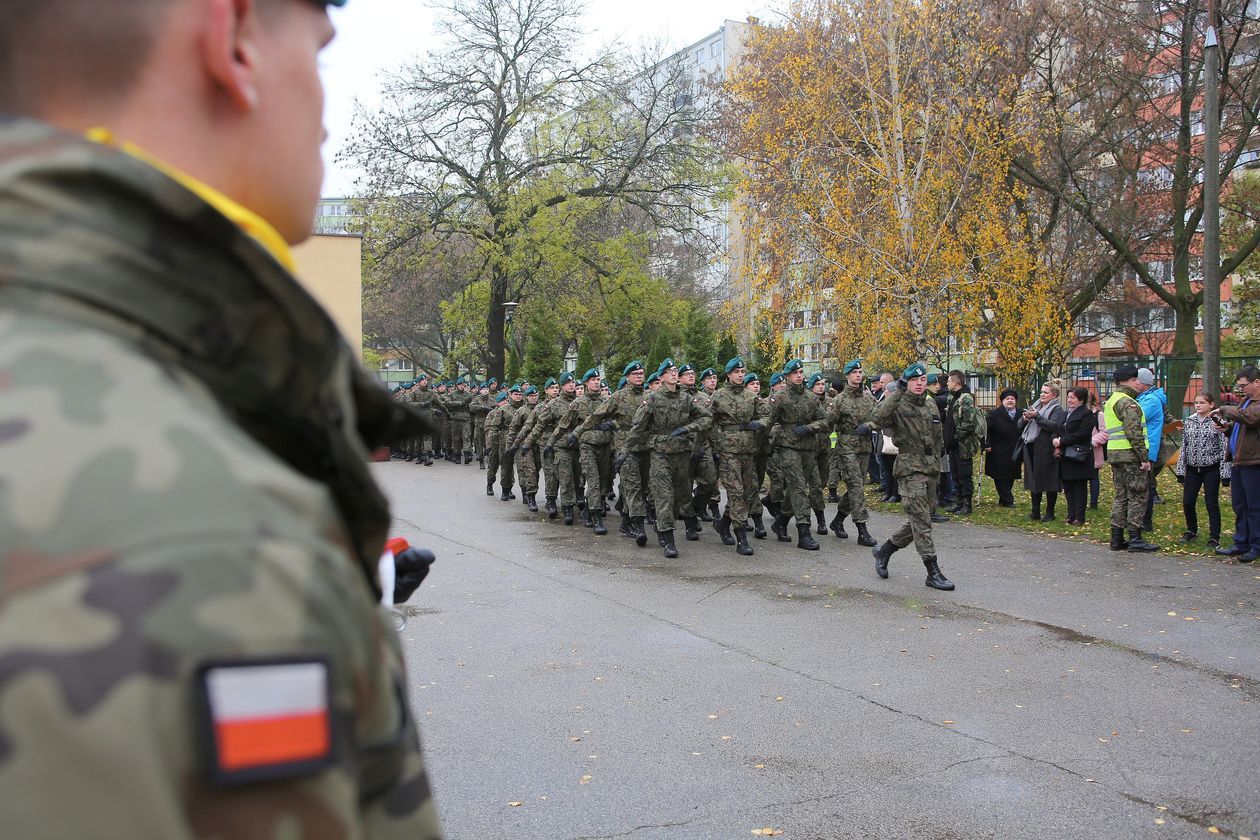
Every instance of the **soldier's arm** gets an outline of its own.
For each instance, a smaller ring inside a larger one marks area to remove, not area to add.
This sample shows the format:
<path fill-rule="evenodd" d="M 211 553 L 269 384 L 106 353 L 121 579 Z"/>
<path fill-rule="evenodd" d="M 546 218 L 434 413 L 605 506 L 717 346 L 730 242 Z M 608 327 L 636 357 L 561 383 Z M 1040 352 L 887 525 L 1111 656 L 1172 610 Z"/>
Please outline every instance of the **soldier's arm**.
<path fill-rule="evenodd" d="M 906 392 L 898 388 L 893 394 L 887 396 L 876 405 L 872 415 L 871 422 L 880 428 L 886 429 L 891 426 L 898 407 Z"/>
<path fill-rule="evenodd" d="M 579 436 L 584 432 L 590 431 L 606 420 L 615 420 L 616 403 L 614 398 L 610 397 L 599 403 L 596 407 L 583 421 L 575 432 Z"/>
<path fill-rule="evenodd" d="M 955 429 L 958 436 L 970 436 L 976 432 L 977 427 L 975 414 L 972 410 L 974 402 L 970 394 L 963 393 L 956 402 Z"/>
<path fill-rule="evenodd" d="M 389 394 L 366 375 L 360 376 L 356 374 L 352 379 L 357 412 L 357 428 L 362 438 L 369 448 L 400 443 L 406 439 L 440 432 L 440 427 L 429 413 L 409 403 L 396 399 L 391 399 Z"/>
<path fill-rule="evenodd" d="M 1137 455 L 1139 462 L 1148 461 L 1149 452 L 1146 439 L 1146 430 L 1143 416 L 1140 407 L 1134 399 L 1127 399 L 1120 402 L 1117 408 L 1126 436 L 1131 445 L 1132 451 Z"/>
<path fill-rule="evenodd" d="M 689 421 L 686 427 L 689 431 L 696 433 L 701 433 L 707 430 L 712 425 L 713 419 L 713 415 L 711 409 L 692 398 L 691 409 L 689 415 Z"/>
<path fill-rule="evenodd" d="M 645 447 L 647 431 L 650 424 L 652 396 L 649 394 L 638 408 L 625 443 L 627 450 L 633 449 L 637 450 Z"/>

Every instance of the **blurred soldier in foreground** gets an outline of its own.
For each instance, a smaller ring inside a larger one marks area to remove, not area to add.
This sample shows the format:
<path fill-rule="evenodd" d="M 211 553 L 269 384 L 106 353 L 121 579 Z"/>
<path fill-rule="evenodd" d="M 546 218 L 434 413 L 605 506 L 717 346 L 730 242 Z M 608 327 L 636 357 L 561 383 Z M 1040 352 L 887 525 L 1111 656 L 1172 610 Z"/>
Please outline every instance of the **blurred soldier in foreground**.
<path fill-rule="evenodd" d="M 0 836 L 11 838 L 371 837 L 436 839 L 440 832 L 409 710 L 398 638 L 381 602 L 380 570 L 391 514 L 366 465 L 371 448 L 428 432 L 419 415 L 371 380 L 328 316 L 294 278 L 289 246 L 308 237 L 321 182 L 322 95 L 317 56 L 334 34 L 324 3 L 317 0 L 142 0 L 104 4 L 87 0 L 0 1 L 0 113 L 0 252 L 0 693 Z M 409 596 L 428 564 L 401 562 L 403 549 L 386 602 Z"/>

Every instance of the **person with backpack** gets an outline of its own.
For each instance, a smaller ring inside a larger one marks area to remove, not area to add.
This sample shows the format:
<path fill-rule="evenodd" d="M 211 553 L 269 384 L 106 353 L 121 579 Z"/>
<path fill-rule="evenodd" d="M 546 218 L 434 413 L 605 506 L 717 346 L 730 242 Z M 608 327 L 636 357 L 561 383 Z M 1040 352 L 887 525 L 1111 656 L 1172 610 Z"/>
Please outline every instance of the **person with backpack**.
<path fill-rule="evenodd" d="M 984 416 L 976 406 L 964 373 L 954 369 L 948 375 L 947 386 L 950 394 L 948 408 L 954 431 L 953 440 L 949 443 L 948 450 L 955 488 L 956 504 L 946 512 L 961 515 L 970 515 L 973 510 L 974 489 L 973 470 L 975 455 L 983 448 L 987 426 Z"/>

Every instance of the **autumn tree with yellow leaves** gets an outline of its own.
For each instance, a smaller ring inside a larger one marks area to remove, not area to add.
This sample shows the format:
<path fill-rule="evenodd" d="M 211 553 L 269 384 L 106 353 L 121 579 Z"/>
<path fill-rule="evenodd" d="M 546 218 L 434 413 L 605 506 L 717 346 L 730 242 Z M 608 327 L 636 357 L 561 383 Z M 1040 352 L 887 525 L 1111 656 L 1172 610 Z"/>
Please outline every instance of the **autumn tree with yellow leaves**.
<path fill-rule="evenodd" d="M 776 294 L 787 304 L 830 299 L 834 361 L 858 355 L 894 362 L 922 358 L 944 366 L 951 359 L 995 350 L 1005 371 L 1022 376 L 1064 346 L 1069 324 L 1052 278 L 1039 264 L 1037 244 L 1017 209 L 1021 188 L 1007 177 L 1012 153 L 1010 123 L 989 69 L 992 52 L 974 4 L 908 0 L 808 0 L 794 4 L 783 26 L 752 28 L 740 66 L 728 86 L 722 129 L 725 146 L 746 173 L 739 190 L 748 221 L 747 273 L 757 295 Z"/>

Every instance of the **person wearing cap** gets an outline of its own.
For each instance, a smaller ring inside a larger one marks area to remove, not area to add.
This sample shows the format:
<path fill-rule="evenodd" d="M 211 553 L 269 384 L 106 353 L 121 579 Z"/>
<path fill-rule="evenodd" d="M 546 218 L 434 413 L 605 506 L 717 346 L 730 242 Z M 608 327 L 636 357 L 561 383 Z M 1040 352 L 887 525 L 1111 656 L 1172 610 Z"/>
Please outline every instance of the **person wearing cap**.
<path fill-rule="evenodd" d="M 1163 466 L 1160 456 L 1168 399 L 1165 390 L 1157 386 L 1154 372 L 1148 368 L 1142 367 L 1137 370 L 1139 386 L 1137 400 L 1142 409 L 1145 422 L 1148 458 L 1151 462 L 1151 468 L 1147 473 L 1148 489 L 1143 522 L 1143 528 L 1147 531 L 1153 530 L 1153 506 L 1158 496 L 1156 480 Z"/>
<path fill-rule="evenodd" d="M 1145 540 L 1142 534 L 1142 523 L 1146 508 L 1146 497 L 1149 485 L 1146 475 L 1151 469 L 1147 446 L 1146 426 L 1142 408 L 1137 399 L 1140 384 L 1136 365 L 1126 364 L 1118 367 L 1113 375 L 1116 386 L 1102 409 L 1107 433 L 1106 459 L 1111 468 L 1114 491 L 1114 497 L 1111 515 L 1111 535 L 1110 546 L 1113 551 L 1127 550 L 1133 553 L 1158 551 L 1160 547 Z"/>
<path fill-rule="evenodd" d="M 11 837 L 167 838 L 330 833 L 342 836 L 436 838 L 441 834 L 410 709 L 399 640 L 382 608 L 417 587 L 416 568 L 385 552 L 391 510 L 365 461 L 370 450 L 415 436 L 428 426 L 423 413 L 390 398 L 297 278 L 291 247 L 309 237 L 322 179 L 323 97 L 318 56 L 335 32 L 324 3 L 314 0 L 135 2 L 64 1 L 6 4 L 0 30 L 0 347 L 5 454 L 0 460 L 0 539 L 6 587 L 0 633 L 0 836 Z M 50 470 L 45 435 L 67 424 L 82 447 L 58 453 Z M 395 563 L 395 586 L 383 592 L 382 561 Z"/>
<path fill-rule="evenodd" d="M 473 458 L 473 449 L 472 438 L 473 432 L 472 415 L 470 406 L 473 396 L 469 391 L 466 377 L 460 376 L 455 380 L 454 389 L 448 396 L 445 404 L 451 424 L 451 447 L 454 463 L 459 463 L 470 464 Z"/>
<path fill-rule="evenodd" d="M 645 390 L 650 392 L 658 390 L 661 387 L 660 374 L 659 370 L 648 375 L 645 380 Z"/>
<path fill-rule="evenodd" d="M 508 392 L 501 389 L 494 398 L 495 406 L 487 415 L 486 426 L 486 445 L 487 459 L 486 482 L 486 494 L 491 497 L 495 496 L 494 484 L 500 472 L 504 449 L 505 421 L 510 423 Z"/>
<path fill-rule="evenodd" d="M 884 543 L 873 550 L 877 576 L 888 578 L 888 565 L 892 554 L 913 542 L 927 571 L 925 585 L 940 590 L 953 590 L 956 586 L 941 573 L 932 536 L 932 514 L 944 444 L 939 412 L 927 393 L 927 372 L 923 363 L 917 362 L 904 369 L 896 392 L 887 394 L 874 411 L 872 422 L 890 434 L 898 450 L 895 468 L 907 522 Z"/>
<path fill-rule="evenodd" d="M 955 490 L 954 478 L 948 451 L 953 446 L 954 432 L 952 418 L 948 412 L 949 394 L 945 387 L 945 375 L 929 372 L 928 379 L 928 393 L 937 406 L 941 421 L 946 452 L 941 461 L 937 486 L 936 503 L 933 509 L 933 522 L 947 522 L 951 519 L 939 511 L 941 507 L 954 504 Z"/>
<path fill-rule="evenodd" d="M 832 445 L 830 423 L 824 429 L 816 435 L 816 466 L 812 483 L 809 488 L 810 501 L 816 520 L 817 533 L 824 536 L 829 532 L 825 517 L 826 498 L 824 489 L 830 466 Z M 825 415 L 829 402 L 827 382 L 821 373 L 813 373 L 806 381 L 806 390 L 815 396 Z"/>
<path fill-rule="evenodd" d="M 447 380 L 438 380 L 434 386 L 435 414 L 440 420 L 440 435 L 435 442 L 435 455 L 447 461 L 452 461 L 451 444 L 451 424 L 449 410 L 447 405 L 450 389 Z"/>
<path fill-rule="evenodd" d="M 518 498 L 513 491 L 515 484 L 516 449 L 512 444 L 512 435 L 520 429 L 516 418 L 526 407 L 522 387 L 514 384 L 507 390 L 507 397 L 498 421 L 501 435 L 501 450 L 499 459 L 499 469 L 500 501 L 509 501 Z"/>
<path fill-rule="evenodd" d="M 708 442 L 708 429 L 695 435 L 692 454 L 689 464 L 690 474 L 688 481 L 692 487 L 689 499 L 683 510 L 686 538 L 691 541 L 698 540 L 701 532 L 700 520 L 713 521 L 707 510 L 710 497 L 717 495 L 717 476 Z M 679 367 L 679 388 L 692 396 L 694 401 L 708 412 L 711 401 L 710 395 L 697 390 L 697 372 L 693 365 L 686 363 Z"/>
<path fill-rule="evenodd" d="M 476 392 L 470 401 L 469 407 L 472 418 L 472 450 L 480 469 L 485 470 L 485 427 L 486 417 L 494 405 L 487 383 L 481 383 L 476 387 Z"/>
<path fill-rule="evenodd" d="M 557 432 L 564 432 L 568 444 L 578 446 L 582 474 L 585 480 L 586 515 L 583 523 L 592 529 L 596 535 L 606 535 L 607 529 L 603 522 L 607 504 L 605 489 L 611 482 L 612 460 L 610 445 L 612 441 L 614 424 L 612 420 L 603 420 L 586 428 L 582 424 L 606 401 L 602 391 L 602 382 L 598 369 L 590 368 L 581 377 L 582 394 L 569 405 L 558 425 Z"/>
<path fill-rule="evenodd" d="M 430 379 L 422 372 L 417 378 L 410 392 L 410 401 L 413 407 L 435 417 L 441 416 L 436 396 L 430 386 Z M 433 466 L 433 453 L 439 440 L 437 432 L 419 436 L 411 441 L 411 453 L 414 457 L 407 459 L 426 466 Z"/>
<path fill-rule="evenodd" d="M 583 422 L 579 432 L 586 432 L 610 423 L 613 434 L 611 449 L 614 454 L 613 471 L 618 476 L 619 496 L 616 504 L 622 518 L 617 533 L 635 540 L 639 546 L 645 546 L 647 540 L 645 527 L 646 505 L 645 491 L 648 481 L 649 460 L 647 448 L 641 445 L 633 449 L 628 446 L 629 434 L 636 412 L 645 400 L 644 384 L 646 372 L 642 361 L 632 360 L 624 367 L 622 376 L 626 384 L 592 412 Z"/>
<path fill-rule="evenodd" d="M 516 481 L 520 484 L 522 504 L 532 512 L 538 512 L 537 499 L 540 461 L 533 448 L 525 443 L 533 426 L 539 404 L 540 395 L 536 387 L 529 385 L 522 388 L 523 404 L 513 417 L 508 434 L 508 448 L 515 460 Z"/>
<path fill-rule="evenodd" d="M 751 556 L 754 552 L 747 540 L 747 524 L 750 517 L 762 518 L 762 509 L 756 479 L 754 462 L 757 446 L 757 434 L 761 429 L 756 394 L 745 386 L 746 371 L 742 357 L 735 356 L 725 364 L 726 384 L 714 394 L 711 403 L 712 420 L 711 435 L 718 457 L 719 477 L 727 498 L 726 510 L 713 525 L 725 544 L 736 546 L 737 554 Z"/>
<path fill-rule="evenodd" d="M 817 483 L 817 435 L 825 431 L 827 423 L 822 407 L 817 397 L 805 387 L 804 362 L 794 358 L 786 364 L 782 372 L 785 387 L 773 400 L 769 422 L 777 442 L 777 458 L 782 487 L 783 499 L 771 528 L 780 541 L 789 541 L 787 526 L 795 516 L 798 536 L 797 547 L 804 550 L 818 550 L 819 546 L 811 533 L 811 486 Z"/>
<path fill-rule="evenodd" d="M 558 515 L 557 503 L 559 480 L 555 465 L 554 449 L 542 442 L 550 440 L 560 416 L 554 410 L 558 404 L 557 399 L 560 392 L 560 385 L 555 378 L 549 377 L 545 380 L 542 397 L 538 406 L 534 409 L 532 419 L 527 423 L 523 445 L 534 453 L 535 462 L 542 466 L 545 508 L 548 518 L 553 519 Z"/>
<path fill-rule="evenodd" d="M 843 493 L 840 497 L 836 514 L 828 525 L 835 536 L 845 540 L 849 535 L 844 527 L 844 520 L 851 515 L 858 533 L 857 544 L 867 547 L 874 547 L 876 542 L 868 530 L 869 515 L 865 495 L 865 483 L 867 463 L 872 449 L 872 417 L 877 402 L 865 386 L 865 376 L 860 358 L 847 362 L 842 371 L 843 379 L 837 379 L 833 384 L 840 393 L 829 404 L 826 417 L 837 435 L 838 484 L 843 484 Z"/>
<path fill-rule="evenodd" d="M 668 559 L 678 555 L 674 532 L 675 523 L 688 503 L 691 495 L 689 467 L 694 435 L 708 428 L 711 422 L 711 415 L 694 401 L 692 396 L 678 387 L 678 368 L 671 359 L 665 359 L 658 371 L 661 388 L 654 392 L 650 392 L 636 413 L 626 444 L 627 451 L 650 449 L 650 494 L 656 505 L 655 527 L 659 543 Z"/>
<path fill-rule="evenodd" d="M 1017 457 L 1017 448 L 1020 438 L 1019 420 L 1021 415 L 1018 407 L 1019 395 L 1014 388 L 1006 388 L 999 393 L 999 405 L 989 412 L 986 419 L 985 462 L 984 473 L 994 481 L 1000 507 L 1014 508 L 1013 483 L 1022 476 L 1022 458 Z"/>
<path fill-rule="evenodd" d="M 762 413 L 759 418 L 763 421 L 762 442 L 765 456 L 764 469 L 759 468 L 758 474 L 763 480 L 768 477 L 767 495 L 762 499 L 764 509 L 773 517 L 777 518 L 783 503 L 783 489 L 778 451 L 778 431 L 770 427 L 770 416 L 775 402 L 787 386 L 782 371 L 775 371 L 768 379 L 769 392 L 762 400 Z M 786 532 L 775 535 L 779 540 L 787 542 L 791 541 Z"/>
<path fill-rule="evenodd" d="M 580 459 L 580 449 L 578 440 L 568 441 L 571 428 L 564 425 L 570 407 L 577 398 L 577 384 L 572 372 L 565 371 L 560 378 L 561 393 L 551 410 L 557 420 L 545 447 L 553 450 L 557 473 L 560 508 L 564 515 L 563 521 L 566 526 L 573 526 L 575 506 L 581 511 L 584 520 L 586 505 Z"/>
<path fill-rule="evenodd" d="M 946 383 L 948 394 L 947 415 L 948 427 L 952 432 L 952 440 L 946 442 L 955 492 L 956 504 L 946 512 L 965 516 L 973 513 L 974 481 L 974 457 L 983 447 L 986 428 L 983 416 L 977 408 L 965 374 L 959 370 L 951 370 L 947 376 Z"/>
<path fill-rule="evenodd" d="M 696 483 L 693 495 L 693 510 L 705 521 L 714 521 L 719 518 L 719 509 L 720 497 L 717 465 L 710 431 L 706 430 L 703 434 L 697 436 L 697 445 L 701 461 L 701 471 L 693 473 Z M 711 400 L 716 392 L 718 381 L 716 372 L 711 368 L 706 368 L 698 375 L 696 396 L 707 399 L 706 408 L 711 408 Z"/>

